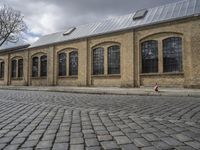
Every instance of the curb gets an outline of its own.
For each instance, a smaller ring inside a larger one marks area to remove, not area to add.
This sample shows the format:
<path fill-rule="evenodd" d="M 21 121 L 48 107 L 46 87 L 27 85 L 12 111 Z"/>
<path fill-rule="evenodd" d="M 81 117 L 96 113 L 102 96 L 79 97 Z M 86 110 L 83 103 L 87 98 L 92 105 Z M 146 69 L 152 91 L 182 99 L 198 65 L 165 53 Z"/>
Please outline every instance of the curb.
<path fill-rule="evenodd" d="M 16 88 L 12 87 L 8 88 L 5 87 L 5 88 L 0 87 L 0 90 L 10 90 L 27 91 L 36 91 L 53 92 L 71 93 L 84 94 L 90 94 L 107 95 L 129 95 L 146 96 L 170 96 L 175 97 L 173 96 L 180 97 L 200 97 L 200 93 L 197 94 L 193 93 L 182 93 L 161 91 L 158 93 L 153 92 L 149 91 L 140 92 L 136 91 L 132 93 L 133 92 L 119 91 L 101 91 L 93 90 L 95 91 L 84 90 L 76 89 L 78 90 L 73 90 L 67 89 L 69 90 L 47 89 L 43 89 L 37 88 L 39 89 L 33 88 Z"/>

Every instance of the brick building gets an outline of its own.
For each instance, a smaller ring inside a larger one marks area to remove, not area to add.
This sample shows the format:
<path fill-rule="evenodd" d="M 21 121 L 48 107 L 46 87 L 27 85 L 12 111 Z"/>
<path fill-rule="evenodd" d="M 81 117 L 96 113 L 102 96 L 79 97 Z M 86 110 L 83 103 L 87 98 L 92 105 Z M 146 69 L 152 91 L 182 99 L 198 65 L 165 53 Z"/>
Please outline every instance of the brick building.
<path fill-rule="evenodd" d="M 151 86 L 157 83 L 162 86 L 187 87 L 200 88 L 200 0 L 184 0 L 178 2 L 153 8 L 140 10 L 130 14 L 99 22 L 74 27 L 70 28 L 65 31 L 44 36 L 34 43 L 30 45 L 24 45 L 0 50 L 0 85 L 46 85 L 51 86 L 55 85 L 62 86 L 107 86 L 130 87 Z"/>

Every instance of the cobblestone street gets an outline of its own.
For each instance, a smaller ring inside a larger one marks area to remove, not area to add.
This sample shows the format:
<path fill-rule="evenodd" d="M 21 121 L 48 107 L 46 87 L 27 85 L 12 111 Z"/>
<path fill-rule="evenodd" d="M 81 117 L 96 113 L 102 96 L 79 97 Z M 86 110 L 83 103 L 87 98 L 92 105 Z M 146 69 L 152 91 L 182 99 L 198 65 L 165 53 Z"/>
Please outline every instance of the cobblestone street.
<path fill-rule="evenodd" d="M 181 150 L 200 150 L 200 97 L 178 97 L 156 96 L 101 95 L 89 94 L 74 94 L 58 92 L 19 91 L 11 90 L 0 90 L 0 149 L 7 150 L 13 150 L 18 149 L 22 150 L 41 149 L 46 150 L 50 149 L 57 150 L 139 150 L 170 150 L 174 149 Z"/>

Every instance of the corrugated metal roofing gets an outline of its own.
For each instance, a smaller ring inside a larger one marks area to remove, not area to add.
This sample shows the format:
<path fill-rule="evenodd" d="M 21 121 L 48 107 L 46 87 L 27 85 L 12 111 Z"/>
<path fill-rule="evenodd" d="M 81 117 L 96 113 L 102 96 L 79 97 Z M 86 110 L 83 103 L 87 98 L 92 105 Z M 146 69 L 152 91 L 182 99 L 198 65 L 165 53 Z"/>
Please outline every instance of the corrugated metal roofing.
<path fill-rule="evenodd" d="M 108 33 L 124 30 L 131 28 L 135 28 L 143 26 L 151 25 L 152 24 L 164 22 L 183 18 L 189 17 L 200 14 L 200 0 L 184 0 L 182 1 L 165 5 L 153 8 L 148 9 L 148 11 L 145 17 L 141 19 L 135 20 L 133 20 L 133 16 L 135 15 L 135 11 L 134 13 L 118 17 L 100 22 L 77 26 L 75 31 L 73 31 L 70 35 L 64 36 L 63 37 L 63 32 L 60 32 L 48 35 L 42 37 L 37 41 L 30 46 L 33 47 L 37 47 L 45 45 L 57 43 L 76 39 L 98 35 Z"/>

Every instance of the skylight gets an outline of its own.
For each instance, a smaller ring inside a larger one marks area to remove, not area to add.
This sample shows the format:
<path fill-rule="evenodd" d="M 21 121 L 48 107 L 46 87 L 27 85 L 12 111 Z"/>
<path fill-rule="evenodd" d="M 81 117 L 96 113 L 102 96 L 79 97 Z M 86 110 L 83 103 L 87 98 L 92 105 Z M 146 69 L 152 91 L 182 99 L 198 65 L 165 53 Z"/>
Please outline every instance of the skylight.
<path fill-rule="evenodd" d="M 145 17 L 148 11 L 147 9 L 141 9 L 143 10 L 138 10 L 133 17 L 133 20 L 140 19 Z"/>
<path fill-rule="evenodd" d="M 76 28 L 77 27 L 72 27 L 70 28 L 62 34 L 65 35 L 63 36 L 71 34 Z"/>

